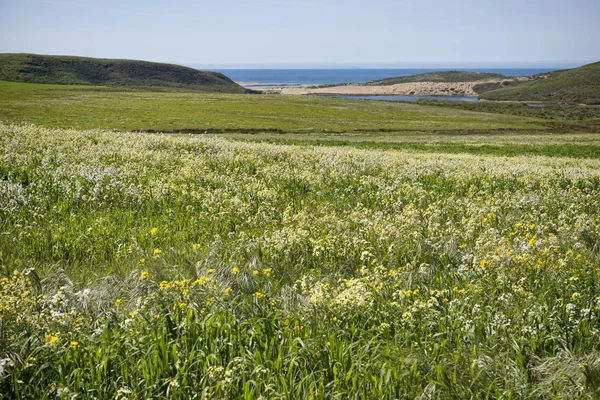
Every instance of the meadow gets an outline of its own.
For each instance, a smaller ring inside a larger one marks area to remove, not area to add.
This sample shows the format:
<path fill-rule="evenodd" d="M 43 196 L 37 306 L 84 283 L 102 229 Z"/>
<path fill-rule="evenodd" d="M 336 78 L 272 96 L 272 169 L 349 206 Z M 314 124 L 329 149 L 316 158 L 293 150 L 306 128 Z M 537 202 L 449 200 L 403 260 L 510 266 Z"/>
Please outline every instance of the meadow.
<path fill-rule="evenodd" d="M 478 132 L 528 130 L 549 130 L 544 119 L 466 111 L 408 104 L 308 97 L 291 97 L 248 94 L 210 94 L 194 92 L 174 91 L 158 88 L 153 92 L 136 89 L 107 87 L 46 85 L 0 82 L 0 121 L 30 123 L 51 127 L 64 127 L 84 129 L 106 128 L 127 131 L 141 131 L 208 133 L 262 133 L 266 132 L 281 133 L 413 132 L 454 131 Z"/>
<path fill-rule="evenodd" d="M 89 128 L 111 113 L 104 108 L 86 120 L 77 113 L 100 102 L 105 93 L 85 92 L 93 100 L 66 102 L 73 92 L 66 90 L 53 105 L 39 93 L 3 110 L 3 118 L 18 111 L 17 121 L 0 123 L 0 399 L 242 398 L 246 399 L 549 398 L 597 398 L 600 394 L 600 283 L 600 162 L 594 152 L 578 157 L 560 157 L 552 152 L 562 146 L 597 146 L 595 134 L 572 135 L 540 131 L 485 134 L 351 132 L 331 139 L 329 145 L 315 145 L 319 135 L 283 135 L 290 143 L 269 143 L 277 134 L 166 135 Z M 256 98 L 274 106 L 274 128 L 288 126 L 276 104 L 296 110 L 324 103 L 330 116 L 337 109 L 361 127 L 379 115 L 384 125 L 418 127 L 439 115 L 442 128 L 459 126 L 463 117 L 478 129 L 533 126 L 541 120 L 415 106 L 303 99 Z M 386 139 L 393 142 L 486 146 L 552 145 L 540 155 L 437 150 L 368 147 Z M 226 114 L 241 125 L 243 111 L 228 115 L 228 103 L 211 100 L 199 110 L 222 110 L 214 126 L 226 129 Z M 338 130 L 348 122 L 314 117 L 311 127 Z M 123 118 L 127 128 L 139 117 L 135 92 Z M 189 95 L 168 93 L 161 104 L 176 104 Z M 51 127 L 69 113 L 75 129 Z M 334 142 L 344 136 L 346 147 Z M 48 126 L 25 124 L 28 119 Z M 179 115 L 190 121 L 199 115 Z"/>

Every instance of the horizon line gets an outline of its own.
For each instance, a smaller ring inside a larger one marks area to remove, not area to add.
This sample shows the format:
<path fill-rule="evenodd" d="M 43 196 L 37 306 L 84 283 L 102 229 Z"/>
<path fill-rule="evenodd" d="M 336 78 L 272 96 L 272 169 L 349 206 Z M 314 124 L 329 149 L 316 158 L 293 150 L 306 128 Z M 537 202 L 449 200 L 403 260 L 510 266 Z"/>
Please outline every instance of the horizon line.
<path fill-rule="evenodd" d="M 192 62 L 180 63 L 183 65 L 196 68 L 217 69 L 339 69 L 343 68 L 364 69 L 397 69 L 408 68 L 412 69 L 447 68 L 454 68 L 458 67 L 469 68 L 517 68 L 515 69 L 528 68 L 563 67 L 575 67 L 597 62 L 588 60 L 567 60 L 559 61 L 554 61 L 460 61 L 438 62 L 385 62 L 357 63 L 353 62 L 347 63 L 239 63 L 200 63 Z"/>

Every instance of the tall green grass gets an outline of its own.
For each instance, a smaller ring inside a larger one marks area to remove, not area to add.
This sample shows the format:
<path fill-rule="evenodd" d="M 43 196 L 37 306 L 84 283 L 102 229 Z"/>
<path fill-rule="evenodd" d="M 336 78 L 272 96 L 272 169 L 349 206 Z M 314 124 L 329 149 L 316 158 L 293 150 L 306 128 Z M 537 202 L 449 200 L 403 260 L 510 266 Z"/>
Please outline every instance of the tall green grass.
<path fill-rule="evenodd" d="M 0 398 L 54 398 L 343 398 L 597 398 L 600 386 L 599 318 L 600 168 L 598 160 L 532 156 L 510 157 L 386 151 L 233 142 L 217 138 L 53 129 L 0 124 Z"/>

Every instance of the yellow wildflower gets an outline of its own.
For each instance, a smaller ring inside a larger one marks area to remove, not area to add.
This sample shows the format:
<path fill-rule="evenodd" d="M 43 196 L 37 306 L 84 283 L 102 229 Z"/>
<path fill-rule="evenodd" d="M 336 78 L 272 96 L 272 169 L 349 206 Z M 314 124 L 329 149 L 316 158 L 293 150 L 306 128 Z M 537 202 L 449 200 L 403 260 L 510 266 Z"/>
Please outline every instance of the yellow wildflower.
<path fill-rule="evenodd" d="M 272 268 L 265 268 L 267 269 L 263 269 L 263 271 L 262 271 L 265 276 L 269 277 L 271 274 L 273 270 Z"/>
<path fill-rule="evenodd" d="M 160 289 L 166 290 L 169 289 L 173 288 L 173 283 L 168 281 L 162 281 L 159 285 Z"/>
<path fill-rule="evenodd" d="M 257 270 L 253 270 L 253 272 L 252 272 L 254 276 L 258 276 L 260 272 Z"/>
<path fill-rule="evenodd" d="M 146 260 L 144 259 L 146 258 L 141 258 L 138 262 L 139 265 L 144 265 Z"/>
<path fill-rule="evenodd" d="M 115 307 L 118 308 L 123 304 L 123 300 L 120 298 L 116 300 L 115 303 Z"/>
<path fill-rule="evenodd" d="M 254 294 L 253 292 L 253 297 L 258 298 L 256 299 L 261 299 L 265 297 L 265 295 L 260 292 L 255 292 Z"/>
<path fill-rule="evenodd" d="M 200 285 L 204 285 L 210 282 L 210 280 L 209 278 L 205 276 L 201 276 L 192 283 L 193 286 Z"/>
<path fill-rule="evenodd" d="M 59 340 L 59 339 L 57 336 L 53 335 L 46 335 L 45 338 L 45 343 L 48 345 L 53 345 L 51 346 L 58 344 Z"/>
<path fill-rule="evenodd" d="M 216 270 L 214 269 L 210 269 L 206 272 L 209 274 L 214 274 Z"/>
<path fill-rule="evenodd" d="M 458 287 L 454 287 L 452 290 L 456 293 L 458 294 L 462 294 L 466 293 L 466 289 L 462 288 L 464 289 L 458 289 Z"/>
<path fill-rule="evenodd" d="M 153 251 L 153 253 L 155 257 L 159 257 L 162 252 L 162 250 L 158 248 L 155 248 Z"/>
<path fill-rule="evenodd" d="M 240 273 L 240 272 L 239 268 L 235 267 L 232 270 L 232 274 L 234 274 L 235 275 Z"/>
<path fill-rule="evenodd" d="M 149 278 L 149 272 L 147 271 L 143 271 L 140 275 L 140 279 L 143 280 L 148 280 Z"/>
<path fill-rule="evenodd" d="M 156 236 L 158 233 L 159 229 L 157 227 L 153 227 L 150 232 L 151 232 L 152 237 L 153 236 Z"/>
<path fill-rule="evenodd" d="M 196 250 L 200 250 L 201 246 L 202 245 L 195 243 L 197 244 L 193 244 L 193 249 Z"/>
<path fill-rule="evenodd" d="M 74 349 L 78 349 L 80 345 L 79 346 L 79 342 L 75 341 L 71 341 L 70 346 L 70 347 Z"/>

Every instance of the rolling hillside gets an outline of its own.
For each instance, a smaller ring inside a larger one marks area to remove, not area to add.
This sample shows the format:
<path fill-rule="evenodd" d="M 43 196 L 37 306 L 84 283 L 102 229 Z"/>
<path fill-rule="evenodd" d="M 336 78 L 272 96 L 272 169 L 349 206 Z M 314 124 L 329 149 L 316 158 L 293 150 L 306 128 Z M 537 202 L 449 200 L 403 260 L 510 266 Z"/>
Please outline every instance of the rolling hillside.
<path fill-rule="evenodd" d="M 512 83 L 503 87 L 499 85 L 478 85 L 473 88 L 480 94 L 480 98 L 488 100 L 517 101 L 534 101 L 554 103 L 600 104 L 600 61 L 577 68 L 536 75 L 533 80 L 520 83 Z"/>
<path fill-rule="evenodd" d="M 244 93 L 246 90 L 221 73 L 202 71 L 177 65 L 132 60 L 102 59 L 81 57 L 37 55 L 31 54 L 0 54 L 0 80 L 6 81 L 51 84 L 91 85 L 131 87 L 161 87 L 180 88 L 206 92 Z"/>
<path fill-rule="evenodd" d="M 459 71 L 441 71 L 439 72 L 435 72 L 399 77 L 395 77 L 378 80 L 367 83 L 369 85 L 381 86 L 382 85 L 392 85 L 404 83 L 423 82 L 445 82 L 449 83 L 460 82 L 469 82 L 495 79 L 495 80 L 508 78 L 502 74 L 496 73 L 473 72 Z"/>

